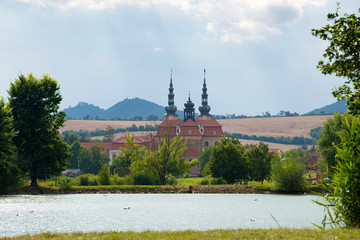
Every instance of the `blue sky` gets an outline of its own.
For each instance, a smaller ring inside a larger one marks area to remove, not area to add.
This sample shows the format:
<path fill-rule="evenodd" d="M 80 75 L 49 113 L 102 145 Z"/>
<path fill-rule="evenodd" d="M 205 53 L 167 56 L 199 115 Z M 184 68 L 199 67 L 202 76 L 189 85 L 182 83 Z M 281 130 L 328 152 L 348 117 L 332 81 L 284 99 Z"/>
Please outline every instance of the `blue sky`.
<path fill-rule="evenodd" d="M 315 67 L 321 58 L 327 43 L 312 36 L 311 29 L 327 25 L 326 13 L 335 11 L 337 1 L 326 0 L 132 0 L 8 0 L 0 2 L 0 95 L 6 98 L 10 83 L 21 73 L 33 73 L 38 76 L 46 72 L 59 81 L 63 98 L 61 109 L 83 102 L 91 103 L 102 108 L 107 108 L 126 98 L 138 97 L 166 106 L 171 68 L 173 72 L 175 100 L 178 109 L 182 109 L 189 93 L 197 109 L 200 103 L 204 67 L 206 68 L 209 99 L 212 114 L 237 114 L 256 115 L 266 111 L 275 114 L 282 110 L 303 113 L 336 101 L 330 93 L 333 88 L 343 83 L 342 79 L 322 75 Z M 360 5 L 357 0 L 341 1 L 341 13 L 356 13 Z"/>

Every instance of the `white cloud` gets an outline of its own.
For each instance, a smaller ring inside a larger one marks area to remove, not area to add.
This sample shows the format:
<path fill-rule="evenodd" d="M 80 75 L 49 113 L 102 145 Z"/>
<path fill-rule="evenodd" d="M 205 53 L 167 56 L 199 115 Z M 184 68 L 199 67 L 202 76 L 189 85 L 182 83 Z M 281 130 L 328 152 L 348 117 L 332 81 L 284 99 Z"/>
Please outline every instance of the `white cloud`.
<path fill-rule="evenodd" d="M 41 7 L 56 7 L 61 9 L 80 8 L 87 8 L 91 10 L 113 10 L 124 5 L 130 5 L 148 8 L 160 5 L 167 5 L 176 8 L 189 14 L 200 20 L 205 21 L 207 24 L 204 30 L 225 42 L 231 41 L 236 42 L 241 42 L 245 40 L 261 40 L 282 33 L 281 28 L 284 26 L 290 26 L 297 23 L 302 19 L 304 7 L 311 6 L 320 7 L 325 6 L 328 0 L 200 0 L 122 0 L 16 0 L 23 2 L 37 5 Z"/>
<path fill-rule="evenodd" d="M 162 51 L 162 48 L 158 47 L 154 47 L 153 50 L 154 52 L 158 52 Z"/>

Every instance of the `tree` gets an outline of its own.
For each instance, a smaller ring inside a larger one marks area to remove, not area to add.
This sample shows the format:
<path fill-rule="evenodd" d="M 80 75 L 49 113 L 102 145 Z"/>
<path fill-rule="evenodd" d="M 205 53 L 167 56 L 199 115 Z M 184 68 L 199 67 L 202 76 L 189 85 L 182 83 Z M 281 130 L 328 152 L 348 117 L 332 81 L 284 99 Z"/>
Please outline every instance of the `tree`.
<path fill-rule="evenodd" d="M 84 174 L 90 173 L 91 174 L 96 174 L 99 172 L 103 165 L 108 164 L 110 160 L 108 154 L 104 153 L 102 153 L 103 149 L 103 147 L 96 144 L 89 149 L 85 148 L 81 148 L 78 159 L 78 163 L 80 170 L 81 173 Z"/>
<path fill-rule="evenodd" d="M 306 171 L 304 163 L 300 161 L 298 156 L 294 156 L 290 152 L 285 152 L 285 157 L 283 162 L 278 158 L 274 158 L 271 163 L 271 179 L 274 181 L 276 189 L 281 191 L 288 192 L 297 192 L 305 190 L 307 182 L 305 176 Z"/>
<path fill-rule="evenodd" d="M 106 128 L 106 130 L 104 132 L 104 137 L 103 142 L 112 142 L 115 138 L 115 131 L 109 124 Z"/>
<path fill-rule="evenodd" d="M 261 140 L 258 145 L 253 146 L 247 151 L 247 155 L 249 159 L 249 163 L 251 172 L 251 176 L 256 180 L 260 180 L 263 185 L 263 181 L 267 178 L 270 177 L 271 169 L 271 161 L 275 156 L 276 158 L 277 154 L 273 152 L 269 152 L 268 144 L 264 144 Z"/>
<path fill-rule="evenodd" d="M 14 143 L 17 148 L 18 154 L 17 162 L 20 168 L 25 172 L 29 173 L 31 181 L 31 186 L 37 186 L 37 178 L 44 179 L 51 176 L 60 175 L 62 171 L 66 169 L 67 164 L 66 160 L 70 155 L 68 152 L 68 145 L 61 140 L 58 130 L 62 127 L 65 121 L 65 113 L 59 110 L 59 105 L 62 99 L 57 81 L 45 73 L 39 80 L 32 74 L 25 76 L 21 74 L 15 81 L 11 83 L 9 91 L 9 104 L 12 109 L 14 128 L 18 133 L 14 138 Z"/>
<path fill-rule="evenodd" d="M 67 167 L 70 169 L 78 169 L 79 167 L 78 160 L 81 149 L 84 148 L 77 139 L 71 146 L 70 145 L 69 151 L 72 155 L 71 157 L 67 159 L 67 160 L 70 165 Z"/>
<path fill-rule="evenodd" d="M 154 114 L 149 114 L 146 119 L 148 121 L 157 121 L 158 120 L 158 116 Z"/>
<path fill-rule="evenodd" d="M 80 139 L 81 138 L 79 134 L 77 132 L 73 131 L 66 131 L 64 134 L 63 141 L 70 145 L 74 144 L 72 143 Z"/>
<path fill-rule="evenodd" d="M 11 110 L 8 105 L 5 104 L 3 99 L 0 97 L 0 193 L 3 193 L 16 186 L 19 185 L 21 178 L 21 173 L 17 166 L 12 162 L 13 158 L 12 158 L 15 149 L 12 141 L 16 133 L 13 127 L 11 115 Z"/>
<path fill-rule="evenodd" d="M 339 134 L 340 132 L 344 131 L 343 119 L 348 118 L 351 122 L 352 116 L 346 113 L 343 114 L 335 113 L 333 118 L 329 117 L 323 124 L 322 129 L 321 127 L 320 137 L 317 143 L 317 149 L 321 157 L 319 164 L 320 169 L 324 172 L 328 172 L 330 177 L 336 165 L 335 156 L 336 154 L 334 145 L 339 144 L 341 140 Z"/>
<path fill-rule="evenodd" d="M 334 74 L 338 77 L 341 77 L 347 79 L 344 84 L 333 91 L 332 93 L 338 100 L 345 99 L 350 112 L 357 115 L 360 114 L 360 64 L 360 30 L 359 32 L 360 24 L 360 17 L 355 14 L 350 15 L 346 14 L 342 17 L 339 17 L 338 8 L 336 13 L 329 13 L 327 17 L 331 24 L 328 24 L 320 29 L 312 29 L 312 35 L 326 41 L 330 42 L 329 46 L 327 47 L 323 56 L 327 61 L 321 60 L 316 67 L 324 74 Z"/>
<path fill-rule="evenodd" d="M 210 147 L 206 147 L 201 153 L 199 157 L 200 168 L 199 170 L 201 174 L 204 169 L 207 163 L 209 162 L 212 150 L 213 150 L 214 146 L 208 146 Z"/>
<path fill-rule="evenodd" d="M 324 218 L 323 227 L 328 223 L 339 227 L 360 228 L 360 174 L 359 176 L 360 170 L 360 118 L 354 118 L 351 120 L 345 117 L 344 124 L 345 132 L 340 133 L 341 143 L 336 146 L 336 165 L 332 180 L 329 184 L 323 182 L 326 191 L 326 195 L 324 195 L 326 202 L 318 204 L 324 205 L 332 211 L 328 211 L 329 219 Z"/>
<path fill-rule="evenodd" d="M 234 183 L 236 179 L 244 179 L 249 177 L 249 166 L 248 159 L 246 155 L 246 151 L 244 146 L 242 146 L 238 139 L 231 139 L 223 138 L 221 141 L 213 150 L 208 164 L 213 177 L 218 178 L 222 178 L 229 183 Z"/>
<path fill-rule="evenodd" d="M 113 172 L 118 174 L 121 177 L 123 177 L 130 174 L 131 159 L 130 159 L 128 155 L 120 155 L 113 159 L 113 160 L 111 168 Z"/>
<path fill-rule="evenodd" d="M 133 173 L 137 173 L 141 172 L 145 174 L 148 173 L 155 177 L 159 180 L 162 185 L 166 184 L 167 179 L 171 176 L 175 176 L 180 175 L 188 171 L 193 166 L 199 162 L 196 160 L 192 160 L 191 162 L 187 162 L 182 156 L 187 150 L 186 144 L 182 139 L 177 136 L 170 140 L 167 133 L 166 133 L 164 137 L 162 145 L 159 146 L 157 150 L 153 151 L 149 148 L 141 147 L 134 143 L 134 138 L 128 135 L 126 144 L 127 148 L 122 150 L 130 157 L 132 163 L 130 169 Z"/>

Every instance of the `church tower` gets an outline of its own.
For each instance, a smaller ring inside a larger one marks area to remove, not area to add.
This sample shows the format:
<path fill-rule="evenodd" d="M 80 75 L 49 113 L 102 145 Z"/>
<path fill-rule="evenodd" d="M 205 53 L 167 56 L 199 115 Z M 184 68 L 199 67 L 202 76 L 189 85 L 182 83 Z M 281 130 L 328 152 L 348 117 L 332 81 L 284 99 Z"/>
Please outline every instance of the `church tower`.
<path fill-rule="evenodd" d="M 190 94 L 189 92 L 189 97 L 187 102 L 184 104 L 185 108 L 184 109 L 184 122 L 185 122 L 190 119 L 193 119 L 191 120 L 195 121 L 195 113 L 194 102 L 193 104 L 190 98 Z"/>
<path fill-rule="evenodd" d="M 170 83 L 169 87 L 168 102 L 168 106 L 165 107 L 166 113 L 164 117 L 164 120 L 176 120 L 178 119 L 178 115 L 176 114 L 177 108 L 174 103 L 174 95 L 173 91 L 174 91 L 172 80 L 172 70 L 171 72 Z"/>
<path fill-rule="evenodd" d="M 201 97 L 202 101 L 201 105 L 202 104 L 199 108 L 200 114 L 198 117 L 198 119 L 206 120 L 207 119 L 211 119 L 211 115 L 209 113 L 211 109 L 209 105 L 208 104 L 208 98 L 206 82 L 206 71 L 204 68 L 204 80 Z"/>

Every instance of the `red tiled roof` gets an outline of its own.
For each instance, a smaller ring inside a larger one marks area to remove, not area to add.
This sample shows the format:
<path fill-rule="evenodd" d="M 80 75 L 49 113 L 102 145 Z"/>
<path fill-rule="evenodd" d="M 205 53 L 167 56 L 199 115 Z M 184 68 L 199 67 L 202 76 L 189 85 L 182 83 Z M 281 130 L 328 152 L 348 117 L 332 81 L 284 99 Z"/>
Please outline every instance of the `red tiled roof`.
<path fill-rule="evenodd" d="M 188 148 L 187 152 L 182 155 L 185 156 L 199 156 L 200 155 L 199 152 L 192 148 Z"/>
<path fill-rule="evenodd" d="M 215 120 L 198 120 L 194 121 L 190 119 L 184 123 L 183 120 L 164 120 L 159 126 L 158 131 L 155 136 L 164 136 L 166 130 L 168 132 L 169 136 L 175 136 L 176 134 L 176 127 L 180 125 L 181 127 L 180 136 L 201 136 L 202 134 L 200 133 L 199 126 L 201 125 L 204 129 L 204 136 L 212 137 L 220 137 L 224 136 L 224 133 L 220 124 Z M 191 130 L 193 134 L 189 134 L 189 130 Z"/>
<path fill-rule="evenodd" d="M 98 145 L 103 147 L 104 149 L 101 151 L 104 153 L 109 153 L 109 150 L 116 149 L 124 148 L 126 147 L 125 144 L 114 143 L 110 142 L 80 142 L 81 145 L 88 149 L 92 147 L 93 146 Z"/>

